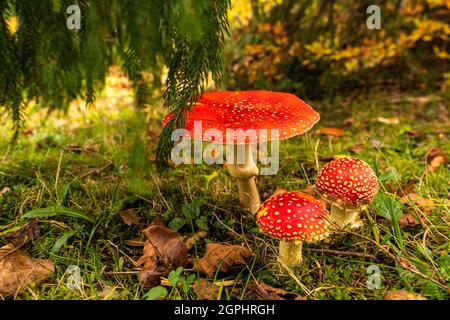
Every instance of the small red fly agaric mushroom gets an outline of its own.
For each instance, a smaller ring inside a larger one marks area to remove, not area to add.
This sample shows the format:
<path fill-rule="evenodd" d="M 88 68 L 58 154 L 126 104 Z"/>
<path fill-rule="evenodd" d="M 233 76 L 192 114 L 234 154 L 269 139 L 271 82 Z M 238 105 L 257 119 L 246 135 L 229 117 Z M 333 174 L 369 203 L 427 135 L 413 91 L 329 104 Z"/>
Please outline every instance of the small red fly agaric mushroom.
<path fill-rule="evenodd" d="M 314 242 L 319 241 L 328 236 L 328 224 L 329 214 L 324 204 L 312 196 L 307 194 L 296 191 L 283 191 L 275 194 L 265 201 L 261 206 L 257 213 L 257 222 L 260 227 L 262 232 L 272 237 L 280 240 L 279 249 L 279 259 L 288 266 L 293 267 L 299 265 L 302 261 L 302 244 L 304 241 L 309 242 Z"/>
<path fill-rule="evenodd" d="M 185 129 L 188 137 L 198 141 L 205 141 L 226 146 L 226 158 L 227 166 L 231 175 L 238 180 L 241 207 L 255 213 L 260 205 L 259 194 L 256 185 L 255 177 L 260 172 L 256 165 L 253 150 L 257 144 L 272 143 L 302 134 L 310 129 L 319 119 L 319 114 L 303 101 L 294 95 L 287 93 L 259 90 L 255 91 L 239 91 L 205 92 L 198 101 L 186 115 Z M 173 115 L 169 114 L 163 119 L 163 125 L 166 125 Z M 213 151 L 216 157 L 223 157 L 222 152 Z M 198 163 L 194 158 L 194 163 Z M 266 174 L 275 174 L 276 172 Z"/>
<path fill-rule="evenodd" d="M 319 173 L 316 180 L 316 187 L 322 194 L 327 201 L 331 202 L 331 212 L 330 210 L 331 219 L 340 227 L 344 227 L 349 224 L 351 228 L 356 228 L 360 226 L 360 221 L 357 221 L 359 213 L 364 206 L 372 201 L 379 188 L 377 177 L 371 167 L 365 162 L 355 158 L 345 157 L 336 159 L 326 164 Z"/>

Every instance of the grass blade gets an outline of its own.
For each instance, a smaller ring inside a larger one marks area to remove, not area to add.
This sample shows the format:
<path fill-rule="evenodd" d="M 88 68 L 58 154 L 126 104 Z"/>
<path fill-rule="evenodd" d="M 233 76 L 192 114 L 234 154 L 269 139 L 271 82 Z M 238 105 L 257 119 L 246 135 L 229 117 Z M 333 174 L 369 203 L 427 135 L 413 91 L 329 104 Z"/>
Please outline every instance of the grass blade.
<path fill-rule="evenodd" d="M 89 217 L 83 213 L 77 210 L 64 207 L 54 207 L 42 208 L 32 210 L 22 215 L 21 219 L 45 218 L 47 218 L 59 215 L 65 216 L 70 218 L 79 219 L 91 222 L 94 221 Z"/>
<path fill-rule="evenodd" d="M 65 233 L 54 243 L 54 244 L 51 250 L 52 253 L 56 253 L 60 250 L 63 245 L 65 245 L 69 238 L 70 238 L 76 234 L 76 232 L 74 231 L 69 231 Z"/>

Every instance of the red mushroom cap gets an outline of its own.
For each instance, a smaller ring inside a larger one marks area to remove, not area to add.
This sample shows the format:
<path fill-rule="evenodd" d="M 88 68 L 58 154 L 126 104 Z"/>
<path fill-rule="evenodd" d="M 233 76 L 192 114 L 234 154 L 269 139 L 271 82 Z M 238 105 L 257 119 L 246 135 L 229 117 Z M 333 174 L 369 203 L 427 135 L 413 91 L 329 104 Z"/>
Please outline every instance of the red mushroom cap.
<path fill-rule="evenodd" d="M 327 210 L 323 203 L 310 195 L 295 191 L 286 191 L 275 195 L 266 200 L 261 206 L 257 214 L 257 222 L 263 232 L 275 238 L 285 241 L 302 241 L 313 242 L 321 240 L 329 235 L 327 231 L 329 222 L 329 215 Z"/>
<path fill-rule="evenodd" d="M 346 206 L 357 206 L 363 203 L 370 203 L 373 199 L 378 190 L 379 186 L 377 178 L 371 167 L 364 161 L 354 158 L 346 157 L 336 159 L 326 164 L 317 176 L 316 183 L 317 189 L 321 191 L 325 197 L 342 204 Z"/>
<path fill-rule="evenodd" d="M 217 129 L 221 131 L 224 138 L 217 142 L 233 144 L 242 142 L 237 141 L 232 142 L 225 138 L 227 129 L 256 130 L 256 142 L 265 142 L 275 140 L 283 140 L 303 133 L 309 130 L 320 118 L 319 114 L 301 99 L 290 93 L 257 90 L 253 91 L 237 91 L 205 92 L 188 113 L 185 129 L 189 131 L 192 137 L 197 140 L 204 140 L 203 135 L 207 129 Z M 202 121 L 202 132 L 194 132 L 194 121 Z M 173 115 L 168 113 L 163 120 L 163 125 L 166 125 Z M 271 136 L 270 129 L 279 129 L 279 135 Z M 259 129 L 267 129 L 267 135 L 259 134 Z M 245 137 L 245 144 L 254 143 Z"/>

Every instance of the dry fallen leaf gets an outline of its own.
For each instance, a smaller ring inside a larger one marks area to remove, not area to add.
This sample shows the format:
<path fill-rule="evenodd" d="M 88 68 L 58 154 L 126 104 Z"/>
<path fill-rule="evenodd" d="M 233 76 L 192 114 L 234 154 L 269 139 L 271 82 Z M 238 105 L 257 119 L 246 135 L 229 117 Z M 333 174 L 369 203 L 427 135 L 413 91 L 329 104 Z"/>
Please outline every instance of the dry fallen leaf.
<path fill-rule="evenodd" d="M 206 251 L 205 256 L 198 260 L 198 266 L 204 273 L 210 277 L 213 277 L 217 269 L 221 271 L 226 272 L 233 266 L 238 265 L 246 265 L 246 258 L 247 258 L 253 255 L 253 253 L 245 247 L 237 245 L 232 245 L 209 243 L 206 247 Z"/>
<path fill-rule="evenodd" d="M 152 224 L 145 229 L 141 231 L 147 238 L 150 242 L 156 249 L 159 254 L 170 264 L 174 267 L 185 266 L 188 264 L 188 250 L 185 243 L 181 239 L 178 233 L 163 226 L 159 224 Z"/>
<path fill-rule="evenodd" d="M 124 244 L 128 246 L 135 247 L 143 247 L 145 243 L 145 242 L 138 238 L 134 238 L 132 239 L 124 240 Z"/>
<path fill-rule="evenodd" d="M 160 280 L 160 277 L 168 274 L 168 269 L 166 265 L 162 261 L 159 257 L 154 246 L 147 240 L 144 245 L 144 254 L 137 262 L 138 265 L 143 265 L 143 266 L 139 273 L 139 280 L 143 283 L 144 287 L 152 287 L 158 285 Z"/>
<path fill-rule="evenodd" d="M 265 300 L 306 300 L 306 298 L 296 293 L 289 292 L 279 288 L 275 288 L 262 282 L 251 281 L 248 285 L 248 291 L 252 294 L 257 298 Z"/>
<path fill-rule="evenodd" d="M 434 202 L 430 199 L 424 198 L 414 193 L 410 193 L 402 197 L 401 201 L 409 211 L 414 210 L 413 207 L 414 205 L 418 207 L 424 215 L 429 215 L 434 204 Z M 420 224 L 420 222 L 413 213 L 405 212 L 399 217 L 398 222 L 401 227 L 414 226 Z M 425 223 L 427 222 L 425 218 L 421 218 L 422 222 Z M 420 213 L 417 214 L 420 215 Z"/>
<path fill-rule="evenodd" d="M 395 290 L 391 291 L 387 291 L 384 295 L 384 299 L 387 300 L 427 300 L 426 298 L 419 294 L 414 293 L 403 290 Z"/>
<path fill-rule="evenodd" d="M 350 117 L 349 117 L 345 119 L 344 119 L 342 123 L 345 126 L 352 126 L 354 122 L 354 119 Z"/>
<path fill-rule="evenodd" d="M 141 232 L 149 239 L 145 242 L 144 247 L 143 255 L 136 263 L 143 266 L 138 277 L 145 287 L 151 287 L 157 285 L 161 276 L 166 276 L 171 270 L 180 266 L 186 267 L 189 263 L 188 254 L 188 250 L 185 243 L 180 238 L 179 234 L 157 223 L 153 223 Z"/>
<path fill-rule="evenodd" d="M 403 213 L 398 219 L 398 223 L 400 227 L 411 227 L 420 224 L 420 222 L 416 219 L 414 215 L 407 213 Z"/>
<path fill-rule="evenodd" d="M 414 193 L 408 193 L 410 194 L 404 196 L 401 198 L 401 202 L 407 206 L 411 206 L 411 204 L 415 204 L 422 212 L 428 215 L 431 211 L 434 205 L 434 204 L 433 200 L 426 198 L 423 197 Z"/>
<path fill-rule="evenodd" d="M 4 295 L 13 293 L 22 289 L 33 282 L 37 283 L 51 276 L 54 271 L 54 265 L 50 260 L 42 259 L 37 259 L 30 256 L 14 247 L 14 246 L 10 244 L 0 248 L 0 294 Z"/>
<path fill-rule="evenodd" d="M 382 117 L 378 117 L 377 116 L 376 121 L 385 124 L 399 124 L 400 122 L 399 118 L 395 117 L 388 118 Z"/>
<path fill-rule="evenodd" d="M 409 136 L 416 138 L 421 136 L 421 133 L 419 131 L 415 130 L 408 130 L 404 132 Z"/>
<path fill-rule="evenodd" d="M 427 170 L 430 172 L 434 172 L 443 164 L 447 162 L 446 158 L 444 156 L 440 155 L 435 157 L 431 160 L 431 161 L 427 167 Z"/>
<path fill-rule="evenodd" d="M 321 127 L 323 128 L 319 128 L 318 132 L 321 134 L 327 135 L 330 136 L 340 137 L 344 135 L 344 131 L 342 129 L 336 128 L 329 128 Z"/>
<path fill-rule="evenodd" d="M 20 230 L 7 234 L 3 237 L 14 246 L 17 247 L 21 246 L 40 237 L 41 233 L 40 232 L 38 221 L 32 220 L 24 225 Z"/>
<path fill-rule="evenodd" d="M 445 165 L 447 164 L 449 160 L 447 156 L 443 150 L 441 148 L 435 147 L 436 148 L 432 148 L 426 153 L 425 157 L 427 164 L 426 172 L 434 172 L 438 170 L 441 165 Z"/>
<path fill-rule="evenodd" d="M 391 191 L 391 192 L 396 194 L 397 196 L 402 197 L 409 194 L 413 193 L 415 189 L 417 184 L 417 180 L 413 179 L 410 179 L 401 185 L 400 189 L 397 184 L 394 185 Z"/>
<path fill-rule="evenodd" d="M 129 226 L 134 225 L 140 226 L 141 225 L 140 218 L 136 215 L 135 210 L 131 209 L 130 209 L 120 212 L 119 214 L 125 224 Z"/>
<path fill-rule="evenodd" d="M 220 286 L 210 282 L 205 279 L 201 278 L 197 280 L 196 280 L 193 286 L 193 289 L 196 294 L 198 299 L 211 300 L 216 300 L 218 297 L 220 290 Z"/>
<path fill-rule="evenodd" d="M 3 187 L 0 191 L 0 195 L 3 195 L 9 192 L 10 190 L 11 192 L 11 188 L 7 187 Z"/>
<path fill-rule="evenodd" d="M 102 288 L 102 289 L 98 294 L 99 297 L 104 300 L 109 300 L 118 299 L 119 297 L 119 296 L 116 290 L 117 290 L 118 287 L 108 286 L 106 286 Z"/>

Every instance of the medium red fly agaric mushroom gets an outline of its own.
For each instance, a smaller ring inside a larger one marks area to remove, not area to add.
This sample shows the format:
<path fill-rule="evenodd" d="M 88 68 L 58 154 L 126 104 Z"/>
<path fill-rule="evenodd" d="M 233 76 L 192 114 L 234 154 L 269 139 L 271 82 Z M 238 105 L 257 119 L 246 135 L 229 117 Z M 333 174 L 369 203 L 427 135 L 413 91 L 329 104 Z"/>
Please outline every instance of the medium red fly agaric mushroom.
<path fill-rule="evenodd" d="M 316 187 L 322 194 L 327 201 L 331 202 L 331 212 L 330 210 L 331 219 L 340 227 L 344 227 L 349 224 L 353 229 L 359 227 L 358 214 L 364 206 L 372 201 L 379 188 L 377 177 L 371 167 L 365 162 L 355 158 L 346 157 L 336 159 L 326 164 L 319 173 L 316 180 Z"/>
<path fill-rule="evenodd" d="M 186 116 L 185 130 L 188 132 L 188 136 L 198 141 L 206 141 L 227 146 L 227 166 L 231 175 L 238 180 L 241 207 L 255 213 L 261 204 L 256 184 L 255 177 L 259 172 L 252 149 L 258 143 L 274 142 L 302 134 L 310 129 L 320 118 L 319 114 L 303 101 L 293 94 L 287 93 L 258 90 L 256 91 L 237 91 L 207 92 L 202 95 Z M 163 126 L 171 119 L 172 115 L 168 113 L 163 121 Z"/>
<path fill-rule="evenodd" d="M 293 267 L 299 265 L 302 261 L 302 244 L 304 241 L 309 242 L 314 242 L 319 241 L 328 236 L 328 224 L 329 214 L 324 204 L 312 196 L 307 194 L 296 191 L 283 191 L 275 194 L 265 201 L 261 206 L 257 213 L 257 222 L 260 227 L 262 232 L 272 237 L 280 240 L 279 249 L 279 259 L 288 266 Z"/>

